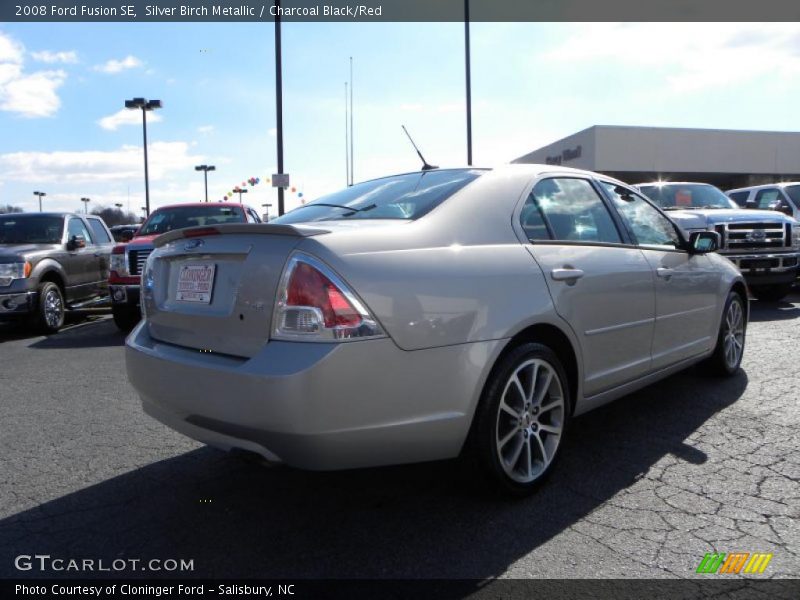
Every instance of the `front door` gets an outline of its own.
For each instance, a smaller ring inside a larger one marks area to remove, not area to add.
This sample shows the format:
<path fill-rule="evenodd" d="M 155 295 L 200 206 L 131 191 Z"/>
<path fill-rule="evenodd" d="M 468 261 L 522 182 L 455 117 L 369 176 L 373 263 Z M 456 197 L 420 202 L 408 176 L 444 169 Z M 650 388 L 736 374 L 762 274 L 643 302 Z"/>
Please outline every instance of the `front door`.
<path fill-rule="evenodd" d="M 706 255 L 691 255 L 683 249 L 680 236 L 673 223 L 642 196 L 629 189 L 610 182 L 601 182 L 641 249 L 655 276 L 656 308 L 656 320 L 652 351 L 653 369 L 659 369 L 705 352 L 715 344 L 718 325 L 714 316 L 720 312 L 719 299 L 720 272 L 712 264 L 711 258 Z"/>

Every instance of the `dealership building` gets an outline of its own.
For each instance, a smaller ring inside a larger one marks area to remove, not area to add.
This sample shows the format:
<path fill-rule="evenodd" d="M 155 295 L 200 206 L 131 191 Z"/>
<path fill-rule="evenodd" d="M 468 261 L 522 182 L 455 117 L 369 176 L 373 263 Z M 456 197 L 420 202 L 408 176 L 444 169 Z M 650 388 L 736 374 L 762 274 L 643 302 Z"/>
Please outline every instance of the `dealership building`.
<path fill-rule="evenodd" d="M 800 180 L 800 132 L 781 132 L 595 125 L 518 158 L 512 162 L 555 164 L 604 173 L 631 184 L 659 180 L 708 182 L 725 190 L 733 188 L 781 181 Z"/>

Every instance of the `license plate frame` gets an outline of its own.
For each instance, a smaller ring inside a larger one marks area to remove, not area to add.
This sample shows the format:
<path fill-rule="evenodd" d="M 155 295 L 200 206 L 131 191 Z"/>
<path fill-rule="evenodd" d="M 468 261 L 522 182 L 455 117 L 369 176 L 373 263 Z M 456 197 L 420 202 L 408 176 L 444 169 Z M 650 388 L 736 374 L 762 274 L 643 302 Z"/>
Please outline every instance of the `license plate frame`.
<path fill-rule="evenodd" d="M 216 264 L 212 263 L 192 263 L 181 265 L 178 274 L 175 292 L 175 300 L 179 302 L 185 302 L 205 304 L 211 304 L 216 272 Z"/>

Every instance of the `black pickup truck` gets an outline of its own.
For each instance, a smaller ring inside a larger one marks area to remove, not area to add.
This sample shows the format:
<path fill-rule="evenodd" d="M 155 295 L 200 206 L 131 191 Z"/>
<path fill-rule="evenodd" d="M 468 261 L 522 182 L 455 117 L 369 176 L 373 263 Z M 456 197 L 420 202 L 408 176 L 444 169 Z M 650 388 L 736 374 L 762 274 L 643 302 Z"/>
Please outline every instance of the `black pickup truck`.
<path fill-rule="evenodd" d="M 0 215 L 0 320 L 27 318 L 43 333 L 56 333 L 64 324 L 65 310 L 102 306 L 110 303 L 107 283 L 113 238 L 105 223 L 97 216 L 66 213 L 17 213 Z"/>

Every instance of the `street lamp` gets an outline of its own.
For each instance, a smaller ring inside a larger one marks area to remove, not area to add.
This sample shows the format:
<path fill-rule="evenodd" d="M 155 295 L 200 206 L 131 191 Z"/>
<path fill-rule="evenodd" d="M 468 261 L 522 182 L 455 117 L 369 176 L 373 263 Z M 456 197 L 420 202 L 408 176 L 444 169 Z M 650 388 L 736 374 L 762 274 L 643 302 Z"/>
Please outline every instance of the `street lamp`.
<path fill-rule="evenodd" d="M 262 205 L 265 209 L 265 221 L 268 222 L 269 220 L 269 209 L 272 205 L 272 203 L 267 203 Z"/>
<path fill-rule="evenodd" d="M 35 191 L 34 190 L 33 194 L 38 196 L 39 206 L 39 212 L 42 212 L 42 197 L 47 195 L 46 194 L 45 192 Z"/>
<path fill-rule="evenodd" d="M 121 210 L 123 205 L 122 203 L 115 203 L 114 206 Z"/>
<path fill-rule="evenodd" d="M 162 101 L 158 100 L 148 100 L 138 97 L 130 100 L 125 100 L 125 108 L 130 109 L 141 109 L 143 118 L 144 158 L 145 186 L 145 197 L 146 203 L 145 210 L 148 217 L 150 211 L 149 188 L 148 166 L 147 141 L 146 112 L 162 108 Z"/>
<path fill-rule="evenodd" d="M 208 193 L 207 172 L 216 170 L 214 165 L 200 165 L 195 167 L 195 171 L 204 171 L 205 193 L 205 202 L 208 203 Z"/>
<path fill-rule="evenodd" d="M 239 194 L 240 204 L 242 204 L 242 194 L 244 193 L 248 193 L 248 190 L 246 189 L 241 188 L 237 186 L 233 190 L 234 193 L 238 193 Z"/>
<path fill-rule="evenodd" d="M 80 200 L 84 203 L 85 209 L 85 214 L 88 214 L 88 203 L 90 202 L 90 198 L 84 197 L 83 196 Z"/>

